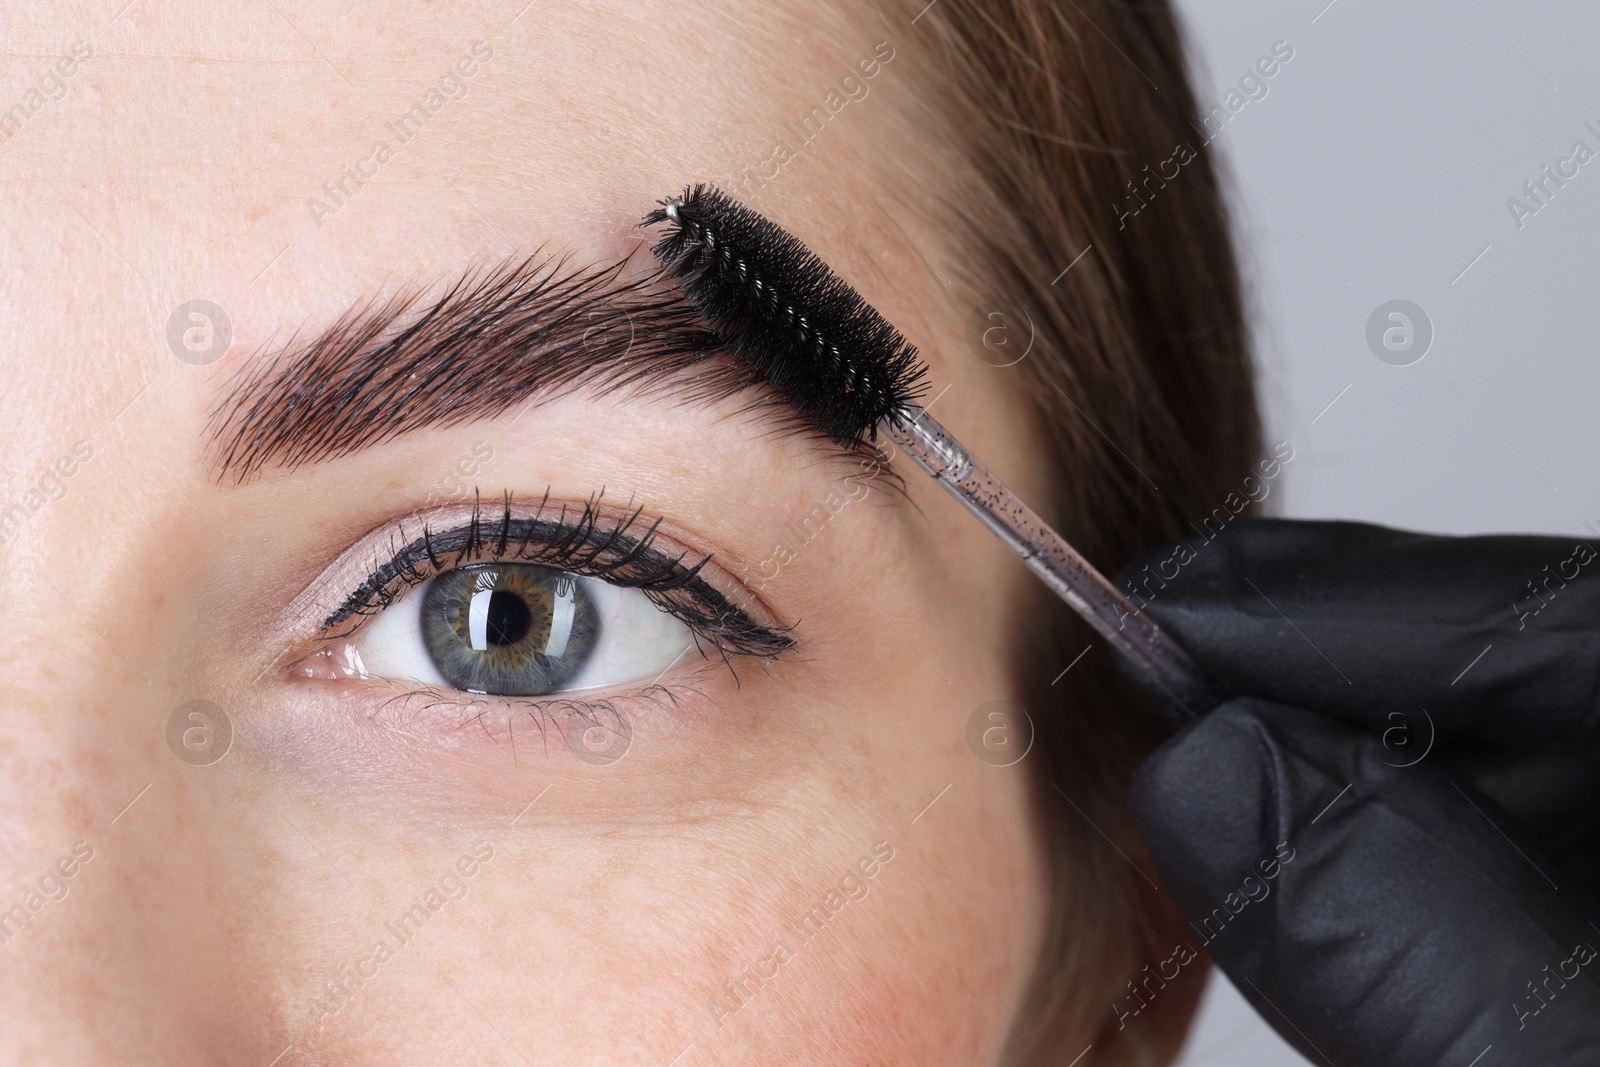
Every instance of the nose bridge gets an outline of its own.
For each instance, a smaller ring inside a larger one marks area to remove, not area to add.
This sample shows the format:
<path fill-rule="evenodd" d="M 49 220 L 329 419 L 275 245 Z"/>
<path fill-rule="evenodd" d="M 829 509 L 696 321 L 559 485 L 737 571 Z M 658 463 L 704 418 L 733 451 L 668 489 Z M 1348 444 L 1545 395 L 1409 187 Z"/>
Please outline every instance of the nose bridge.
<path fill-rule="evenodd" d="M 139 905 L 117 883 L 118 838 L 127 818 L 119 819 L 118 791 L 127 780 L 123 769 L 69 718 L 93 699 L 92 686 L 74 691 L 62 680 L 81 671 L 54 671 L 26 686 L 8 682 L 4 696 L 5 722 L 0 728 L 0 782 L 5 794 L 5 848 L 0 857 L 0 952 L 6 964 L 0 992 L 0 1014 L 21 1050 L 36 1046 L 42 1062 L 101 1063 L 112 1050 L 95 1038 L 109 1003 L 107 991 L 128 987 L 112 932 L 136 920 Z M 4 674 L 16 675 L 15 648 L 8 646 Z"/>
<path fill-rule="evenodd" d="M 7 617 L 0 631 L 0 1016 L 9 1049 L 36 1049 L 40 1062 L 97 1064 L 159 1051 L 166 1062 L 182 1062 L 193 1032 L 173 1010 L 205 996 L 196 964 L 212 953 L 207 937 L 184 930 L 201 913 L 193 886 L 207 884 L 205 823 L 194 829 L 195 787 L 167 747 L 163 726 L 173 700 L 170 620 L 163 611 L 160 554 L 148 533 L 164 507 L 158 492 L 143 492 L 118 451 L 69 428 L 64 435 L 44 428 L 0 480 L 0 529 L 6 566 L 0 567 L 0 601 Z"/>
<path fill-rule="evenodd" d="M 93 870 L 98 854 L 86 838 L 80 838 L 54 851 L 31 848 L 19 853 L 8 853 L 0 902 L 0 1006 L 0 1018 L 5 1018 L 9 1052 L 20 1062 L 101 1063 L 111 1051 L 84 1022 L 72 996 L 82 1001 L 80 956 L 87 944 L 84 921 L 88 918 L 83 888 L 97 872 Z"/>
<path fill-rule="evenodd" d="M 39 1048 L 41 1061 L 71 1065 L 127 1061 L 168 1063 L 269 1062 L 272 1053 L 257 1057 L 271 1038 L 254 1034 L 273 1013 L 273 1000 L 241 993 L 239 982 L 263 943 L 261 928 L 234 903 L 249 898 L 256 873 L 247 860 L 273 848 L 249 823 L 252 787 L 226 759 L 207 764 L 199 738 L 166 729 L 171 718 L 194 730 L 187 702 L 166 710 L 167 697 L 107 648 L 101 663 L 61 672 L 29 689 L 8 686 L 0 742 L 6 848 L 0 851 L 0 1016 L 10 1049 Z"/>
<path fill-rule="evenodd" d="M 41 512 L 7 544 L 13 563 L 1 580 L 9 624 L 0 628 L 0 854 L 0 955 L 5 962 L 0 1014 L 19 1049 L 37 1048 L 42 1062 L 99 1063 L 116 1055 L 98 1034 L 118 990 L 143 1000 L 159 983 L 130 983 L 116 932 L 137 925 L 143 904 L 118 871 L 126 863 L 127 832 L 148 800 L 154 773 L 146 725 L 159 701 L 152 662 L 140 668 L 117 646 L 122 629 L 91 543 L 81 554 L 62 550 L 69 543 L 58 514 Z"/>

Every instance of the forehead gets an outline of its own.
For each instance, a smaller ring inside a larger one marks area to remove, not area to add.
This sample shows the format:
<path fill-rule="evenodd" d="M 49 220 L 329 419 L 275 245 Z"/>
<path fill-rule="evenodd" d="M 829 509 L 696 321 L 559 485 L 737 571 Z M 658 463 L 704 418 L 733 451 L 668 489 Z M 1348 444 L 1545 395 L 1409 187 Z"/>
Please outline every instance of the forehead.
<path fill-rule="evenodd" d="M 146 382 L 180 394 L 206 380 L 173 358 L 173 339 L 194 323 L 193 309 L 222 308 L 236 358 L 287 330 L 330 319 L 359 298 L 397 283 L 447 278 L 475 262 L 557 247 L 594 261 L 621 256 L 639 241 L 633 225 L 656 199 L 692 180 L 732 181 L 771 165 L 774 141 L 830 94 L 883 34 L 876 24 L 850 25 L 820 9 L 665 2 L 457 4 L 401 3 L 252 5 L 121 0 L 115 5 L 8 4 L 0 19 L 9 48 L 0 65 L 0 240 L 8 270 L 0 291 L 8 323 L 4 359 L 36 395 L 67 379 L 85 383 L 74 410 L 103 405 L 107 421 Z M 800 151 L 821 158 L 868 137 L 864 113 Z M 834 225 L 836 209 L 809 203 L 820 244 Z"/>
<path fill-rule="evenodd" d="M 511 4 L 222 4 L 120 0 L 128 6 L 114 21 L 85 5 L 67 19 L 37 3 L 6 13 L 5 91 L 22 104 L 15 137 L 4 143 L 4 176 L 92 182 L 92 192 L 117 193 L 116 213 L 131 242 L 152 228 L 187 237 L 134 263 L 148 279 L 219 265 L 195 258 L 224 251 L 205 239 L 226 236 L 229 252 L 243 258 L 313 241 L 324 256 L 336 252 L 365 227 L 384 228 L 387 214 L 426 204 L 429 217 L 401 216 L 413 228 L 443 214 L 446 224 L 490 226 L 476 215 L 511 199 L 519 212 L 519 238 L 562 237 L 630 225 L 640 212 L 617 205 L 646 203 L 689 178 L 721 179 L 768 155 L 774 133 L 827 89 L 835 59 L 846 74 L 855 49 L 871 41 L 815 9 L 791 13 L 772 3 L 744 12 L 691 2 L 625 3 L 512 0 Z M 92 56 L 63 77 L 56 63 L 76 48 Z"/>

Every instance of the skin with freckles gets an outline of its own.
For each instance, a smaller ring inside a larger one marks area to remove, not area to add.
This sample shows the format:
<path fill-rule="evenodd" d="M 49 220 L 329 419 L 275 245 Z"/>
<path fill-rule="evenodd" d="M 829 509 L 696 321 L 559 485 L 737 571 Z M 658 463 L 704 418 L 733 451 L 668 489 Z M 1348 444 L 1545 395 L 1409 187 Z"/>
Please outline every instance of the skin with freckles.
<path fill-rule="evenodd" d="M 860 464 L 732 396 L 705 403 L 592 389 L 528 401 L 498 418 L 421 429 L 332 461 L 221 478 L 208 449 L 208 417 L 245 368 L 297 332 L 316 332 L 358 301 L 438 285 L 540 250 L 601 266 L 638 251 L 638 216 L 689 180 L 728 180 L 769 159 L 774 138 L 912 27 L 810 10 L 675 3 L 209 4 L 139 0 L 131 4 L 7 4 L 0 102 L 25 101 L 0 154 L 4 390 L 0 390 L 0 512 L 7 516 L 0 638 L 0 909 L 23 906 L 0 952 L 0 1063 L 507 1064 L 996 1063 L 1032 972 L 1046 892 L 1022 768 L 993 768 L 967 750 L 967 718 L 985 701 L 1016 698 L 1005 655 L 1027 574 L 990 536 L 912 471 L 847 483 Z M 351 546 L 409 515 L 471 505 L 467 489 L 487 500 L 632 503 L 734 602 L 792 632 L 799 648 L 772 661 L 688 657 L 650 693 L 617 697 L 630 737 L 621 759 L 586 761 L 573 751 L 572 713 L 286 669 L 322 646 L 307 598 Z M 892 59 L 750 201 L 802 238 L 924 349 L 940 418 L 1025 497 L 1044 479 L 1005 395 L 964 356 L 964 322 L 938 266 L 952 261 L 935 221 L 918 216 L 913 165 L 931 151 L 905 123 L 912 83 Z M 232 344 L 219 360 L 180 359 L 168 336 L 174 308 L 201 298 L 226 311 Z M 176 756 L 168 721 L 195 699 L 223 709 L 233 734 L 225 756 L 205 766 Z M 26 94 L 77 42 L 80 58 L 32 110 Z"/>

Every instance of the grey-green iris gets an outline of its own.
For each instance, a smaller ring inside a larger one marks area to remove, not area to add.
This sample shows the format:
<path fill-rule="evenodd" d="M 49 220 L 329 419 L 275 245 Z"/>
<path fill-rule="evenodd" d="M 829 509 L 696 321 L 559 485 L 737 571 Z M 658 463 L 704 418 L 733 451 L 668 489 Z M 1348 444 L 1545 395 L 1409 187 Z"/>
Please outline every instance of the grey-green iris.
<path fill-rule="evenodd" d="M 431 582 L 422 603 L 421 633 L 430 656 L 447 683 L 459 689 L 487 694 L 536 696 L 559 692 L 577 676 L 593 652 L 602 630 L 599 615 L 584 578 L 558 570 L 520 562 L 469 565 L 441 574 Z"/>

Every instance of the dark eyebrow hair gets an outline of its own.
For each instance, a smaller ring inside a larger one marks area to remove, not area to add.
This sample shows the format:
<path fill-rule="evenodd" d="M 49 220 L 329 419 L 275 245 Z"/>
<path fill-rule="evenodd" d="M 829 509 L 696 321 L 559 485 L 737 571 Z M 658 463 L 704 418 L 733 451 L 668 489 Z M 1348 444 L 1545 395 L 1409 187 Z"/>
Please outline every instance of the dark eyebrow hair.
<path fill-rule="evenodd" d="M 355 305 L 310 340 L 296 335 L 249 358 L 212 411 L 207 429 L 210 460 L 220 480 L 244 482 L 267 466 L 293 467 L 336 459 L 427 426 L 450 426 L 502 414 L 530 397 L 550 398 L 586 386 L 644 391 L 665 390 L 688 400 L 715 400 L 752 389 L 750 408 L 771 410 L 781 430 L 805 433 L 810 427 L 727 351 L 659 271 L 623 278 L 628 259 L 603 267 L 574 266 L 568 258 L 539 254 L 499 267 L 471 269 L 432 300 L 416 289 Z"/>

